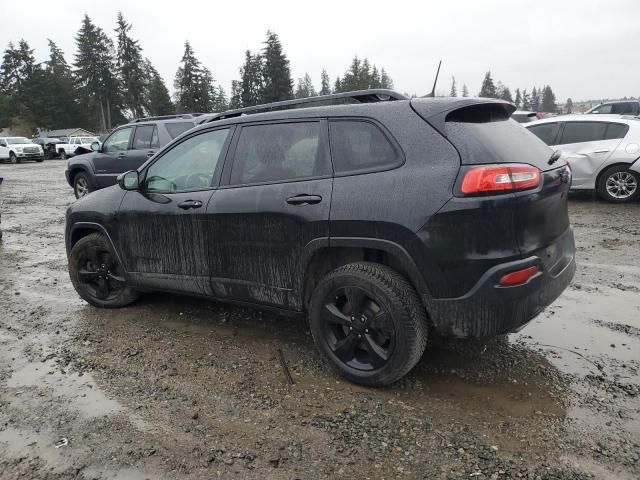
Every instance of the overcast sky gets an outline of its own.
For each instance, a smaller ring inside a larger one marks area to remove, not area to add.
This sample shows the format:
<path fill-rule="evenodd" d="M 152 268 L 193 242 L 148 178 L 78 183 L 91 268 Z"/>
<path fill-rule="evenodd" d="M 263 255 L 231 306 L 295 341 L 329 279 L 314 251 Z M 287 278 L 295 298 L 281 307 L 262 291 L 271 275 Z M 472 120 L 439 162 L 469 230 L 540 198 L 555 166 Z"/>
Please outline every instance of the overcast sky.
<path fill-rule="evenodd" d="M 483 75 L 488 70 L 512 90 L 550 84 L 556 93 L 558 101 L 609 98 L 640 95 L 640 0 L 634 0 L 506 0 L 404 1 L 368 2 L 319 0 L 310 2 L 294 1 L 188 1 L 167 2 L 144 0 L 75 1 L 57 0 L 19 2 L 5 0 L 1 10 L 0 47 L 5 48 L 9 41 L 28 40 L 40 62 L 48 56 L 47 38 L 54 40 L 64 51 L 70 64 L 75 54 L 74 38 L 85 12 L 112 36 L 117 12 L 121 11 L 133 27 L 131 34 L 140 41 L 145 54 L 160 71 L 171 90 L 174 76 L 187 39 L 191 42 L 197 56 L 211 71 L 228 93 L 232 79 L 237 79 L 245 49 L 260 50 L 267 28 L 277 32 L 290 61 L 294 80 L 308 72 L 319 88 L 321 68 L 326 68 L 333 82 L 346 69 L 355 53 L 388 70 L 398 91 L 423 95 L 430 90 L 438 59 L 444 60 L 438 90 L 448 93 L 454 74 L 460 91 L 464 82 L 473 96 L 478 93 Z"/>

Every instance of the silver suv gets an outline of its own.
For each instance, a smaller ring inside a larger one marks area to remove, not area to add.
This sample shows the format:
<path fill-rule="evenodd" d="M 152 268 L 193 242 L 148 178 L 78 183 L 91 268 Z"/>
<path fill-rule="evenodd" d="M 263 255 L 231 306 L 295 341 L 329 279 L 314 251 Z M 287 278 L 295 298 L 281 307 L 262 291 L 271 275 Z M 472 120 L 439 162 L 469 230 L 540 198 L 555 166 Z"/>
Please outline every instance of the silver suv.
<path fill-rule="evenodd" d="M 627 202 L 637 199 L 640 193 L 640 120 L 621 116 L 575 115 L 567 115 L 537 121 L 526 124 L 526 128 L 551 147 L 560 150 L 567 156 L 573 172 L 573 180 L 571 188 L 575 190 L 596 190 L 600 197 L 611 202 Z"/>
<path fill-rule="evenodd" d="M 633 101 L 617 101 L 602 103 L 592 108 L 585 113 L 589 114 L 608 114 L 629 115 L 636 116 L 640 115 L 640 101 L 635 100 Z"/>

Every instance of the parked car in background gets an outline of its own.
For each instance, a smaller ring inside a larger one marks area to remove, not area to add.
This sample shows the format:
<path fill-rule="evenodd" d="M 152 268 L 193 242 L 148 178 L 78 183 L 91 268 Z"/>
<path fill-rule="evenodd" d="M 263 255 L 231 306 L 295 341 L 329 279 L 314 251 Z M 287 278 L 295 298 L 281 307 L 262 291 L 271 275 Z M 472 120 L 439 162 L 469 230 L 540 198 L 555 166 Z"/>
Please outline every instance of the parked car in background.
<path fill-rule="evenodd" d="M 63 160 L 76 155 L 87 153 L 91 151 L 91 145 L 96 142 L 100 143 L 97 137 L 87 136 L 71 136 L 62 143 L 56 145 L 58 156 Z"/>
<path fill-rule="evenodd" d="M 34 160 L 41 163 L 44 159 L 44 153 L 41 147 L 25 137 L 0 137 L 0 161 L 7 160 L 14 164 L 22 162 L 24 160 Z"/>
<path fill-rule="evenodd" d="M 588 114 L 604 114 L 627 115 L 636 116 L 640 115 L 640 101 L 632 100 L 634 101 L 616 101 L 603 103 L 596 106 L 584 113 Z"/>
<path fill-rule="evenodd" d="M 311 333 L 318 349 L 338 372 L 351 381 L 372 386 L 390 384 L 409 372 L 422 356 L 430 331 L 449 337 L 490 337 L 519 329 L 555 300 L 568 286 L 575 272 L 574 240 L 567 209 L 570 170 L 563 159 L 510 118 L 514 105 L 500 100 L 465 98 L 410 98 L 388 90 L 369 90 L 281 102 L 220 113 L 168 144 L 143 166 L 120 175 L 117 186 L 86 195 L 67 209 L 65 234 L 71 281 L 81 297 L 94 306 L 113 308 L 128 305 L 143 291 L 155 290 L 188 294 L 308 315 Z M 358 104 L 295 108 L 291 107 L 348 98 L 363 102 Z M 139 125 L 118 135 L 124 147 L 137 137 Z"/>
<path fill-rule="evenodd" d="M 67 141 L 60 138 L 46 137 L 37 137 L 32 139 L 33 143 L 40 145 L 44 152 L 45 158 L 49 159 L 58 158 L 58 153 L 57 146 L 66 142 Z"/>
<path fill-rule="evenodd" d="M 520 123 L 526 123 L 534 121 L 542 118 L 544 114 L 531 111 L 517 110 L 510 116 L 515 120 Z"/>
<path fill-rule="evenodd" d="M 568 115 L 536 121 L 525 126 L 548 145 L 567 154 L 573 173 L 572 190 L 595 190 L 601 198 L 613 202 L 628 202 L 637 199 L 640 194 L 640 120 L 630 118 L 590 115 Z"/>
<path fill-rule="evenodd" d="M 159 149 L 181 134 L 194 127 L 195 123 L 192 116 L 172 115 L 173 116 L 154 117 L 139 119 L 115 129 L 109 135 L 102 144 L 96 141 L 90 145 L 91 152 L 74 158 L 69 161 L 65 174 L 69 185 L 73 188 L 76 198 L 80 198 L 90 192 L 115 184 L 118 175 L 126 171 L 138 168 L 150 158 Z"/>

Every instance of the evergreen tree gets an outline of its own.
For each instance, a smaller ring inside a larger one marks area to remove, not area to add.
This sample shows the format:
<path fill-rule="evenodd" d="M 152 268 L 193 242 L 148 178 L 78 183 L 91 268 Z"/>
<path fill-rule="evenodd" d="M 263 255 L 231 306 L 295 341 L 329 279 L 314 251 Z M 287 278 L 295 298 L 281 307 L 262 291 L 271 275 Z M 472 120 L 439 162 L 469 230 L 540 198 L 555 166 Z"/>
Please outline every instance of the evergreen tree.
<path fill-rule="evenodd" d="M 452 81 L 451 88 L 449 96 L 452 97 L 457 97 L 457 88 L 456 83 L 455 76 L 452 76 Z"/>
<path fill-rule="evenodd" d="M 467 87 L 466 84 L 463 84 L 462 95 L 462 97 L 469 97 L 469 92 Z"/>
<path fill-rule="evenodd" d="M 230 109 L 236 109 L 242 107 L 242 82 L 238 80 L 233 80 L 232 82 L 231 95 L 228 107 Z"/>
<path fill-rule="evenodd" d="M 263 88 L 262 65 L 262 59 L 259 54 L 253 55 L 248 49 L 245 53 L 245 62 L 239 71 L 242 79 L 240 85 L 240 96 L 241 102 L 244 107 L 256 105 L 260 103 L 260 96 Z"/>
<path fill-rule="evenodd" d="M 542 111 L 549 113 L 555 113 L 557 109 L 556 100 L 555 94 L 553 92 L 550 86 L 544 86 L 542 97 Z"/>
<path fill-rule="evenodd" d="M 189 42 L 185 41 L 185 48 L 181 62 L 176 74 L 174 81 L 176 111 L 179 113 L 190 112 L 196 112 L 201 102 L 199 96 L 201 92 L 199 90 L 200 85 L 201 67 L 200 63 L 195 56 L 194 52 Z"/>
<path fill-rule="evenodd" d="M 85 14 L 81 27 L 75 38 L 77 45 L 77 52 L 74 64 L 74 77 L 81 103 L 83 109 L 91 114 L 92 127 L 101 131 L 109 131 L 113 124 L 122 123 L 126 120 L 121 112 L 119 84 L 115 74 L 116 68 L 113 43 L 101 28 L 94 25 L 90 18 Z"/>
<path fill-rule="evenodd" d="M 124 108 L 129 111 L 130 115 L 134 117 L 142 117 L 144 114 L 144 107 L 145 101 L 144 97 L 145 89 L 144 64 L 141 51 L 142 51 L 138 41 L 131 38 L 129 32 L 132 26 L 126 22 L 121 12 L 118 12 L 116 34 L 117 32 L 117 59 L 118 75 L 122 90 L 122 100 Z"/>
<path fill-rule="evenodd" d="M 522 101 L 521 106 L 523 110 L 530 110 L 531 105 L 530 104 L 530 97 L 525 88 L 522 92 Z"/>
<path fill-rule="evenodd" d="M 16 48 L 11 41 L 4 53 L 2 64 L 0 67 L 0 75 L 1 83 L 0 87 L 7 95 L 16 95 L 18 98 L 24 95 L 24 89 L 31 78 L 36 67 L 33 51 L 25 40 L 22 39 Z"/>
<path fill-rule="evenodd" d="M 289 61 L 283 51 L 282 45 L 276 33 L 269 30 L 267 36 L 262 53 L 263 61 L 262 75 L 263 81 L 262 88 L 260 92 L 260 102 L 267 103 L 286 100 L 293 98 L 293 83 L 290 72 Z"/>
<path fill-rule="evenodd" d="M 321 89 L 319 93 L 321 95 L 327 95 L 331 94 L 330 80 L 327 71 L 323 68 L 321 75 Z"/>
<path fill-rule="evenodd" d="M 221 112 L 225 111 L 229 109 L 229 103 L 228 103 L 224 89 L 221 86 L 216 89 L 216 93 L 213 99 L 213 112 Z"/>
<path fill-rule="evenodd" d="M 522 98 L 521 93 L 519 88 L 516 89 L 516 93 L 515 102 L 516 108 L 520 109 L 522 104 Z"/>
<path fill-rule="evenodd" d="M 381 70 L 381 88 L 386 89 L 393 89 L 393 82 L 391 78 L 387 73 L 383 67 Z"/>
<path fill-rule="evenodd" d="M 381 80 L 380 73 L 375 65 L 374 65 L 371 72 L 369 87 L 374 89 L 381 88 Z"/>
<path fill-rule="evenodd" d="M 534 87 L 531 94 L 529 107 L 532 111 L 536 112 L 540 111 L 540 98 L 539 91 Z"/>
<path fill-rule="evenodd" d="M 175 109 L 164 81 L 158 72 L 153 66 L 149 60 L 145 58 L 144 69 L 144 76 L 146 80 L 144 88 L 144 103 L 147 114 L 151 116 L 166 115 L 174 113 Z"/>
<path fill-rule="evenodd" d="M 495 85 L 491 76 L 491 72 L 489 70 L 485 75 L 484 79 L 482 83 L 481 89 L 478 95 L 480 97 L 496 98 L 497 94 Z"/>
<path fill-rule="evenodd" d="M 307 74 L 305 74 L 304 78 L 299 78 L 297 87 L 295 95 L 295 98 L 305 98 L 310 97 L 318 95 L 313 85 L 311 77 Z"/>
<path fill-rule="evenodd" d="M 342 85 L 340 77 L 337 77 L 334 84 L 334 93 L 339 93 L 343 91 L 342 89 Z"/>
<path fill-rule="evenodd" d="M 566 113 L 573 113 L 573 102 L 571 98 L 568 98 L 565 106 Z"/>
<path fill-rule="evenodd" d="M 499 81 L 496 88 L 497 98 L 511 102 L 513 102 L 513 99 L 510 91 L 508 87 L 505 86 Z"/>

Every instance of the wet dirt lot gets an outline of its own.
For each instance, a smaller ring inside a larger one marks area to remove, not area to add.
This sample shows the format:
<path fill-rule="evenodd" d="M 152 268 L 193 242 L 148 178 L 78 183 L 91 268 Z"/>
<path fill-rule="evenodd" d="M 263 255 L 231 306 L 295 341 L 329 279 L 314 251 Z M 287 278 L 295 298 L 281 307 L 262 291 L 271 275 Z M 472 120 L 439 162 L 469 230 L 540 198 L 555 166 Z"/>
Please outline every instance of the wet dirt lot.
<path fill-rule="evenodd" d="M 571 197 L 570 212 L 576 235 L 578 271 L 571 287 L 548 309 L 521 332 L 483 344 L 464 342 L 430 348 L 416 369 L 396 385 L 383 389 L 362 388 L 345 382 L 331 372 L 315 350 L 304 320 L 181 297 L 149 294 L 125 310 L 98 310 L 79 300 L 68 279 L 63 235 L 64 213 L 73 196 L 64 179 L 64 162 L 54 160 L 40 164 L 0 165 L 0 207 L 4 237 L 0 245 L 0 479 L 138 479 L 185 478 L 314 479 L 318 478 L 637 479 L 640 473 L 640 205 L 608 205 L 585 195 Z M 286 383 L 279 348 L 295 384 Z"/>

